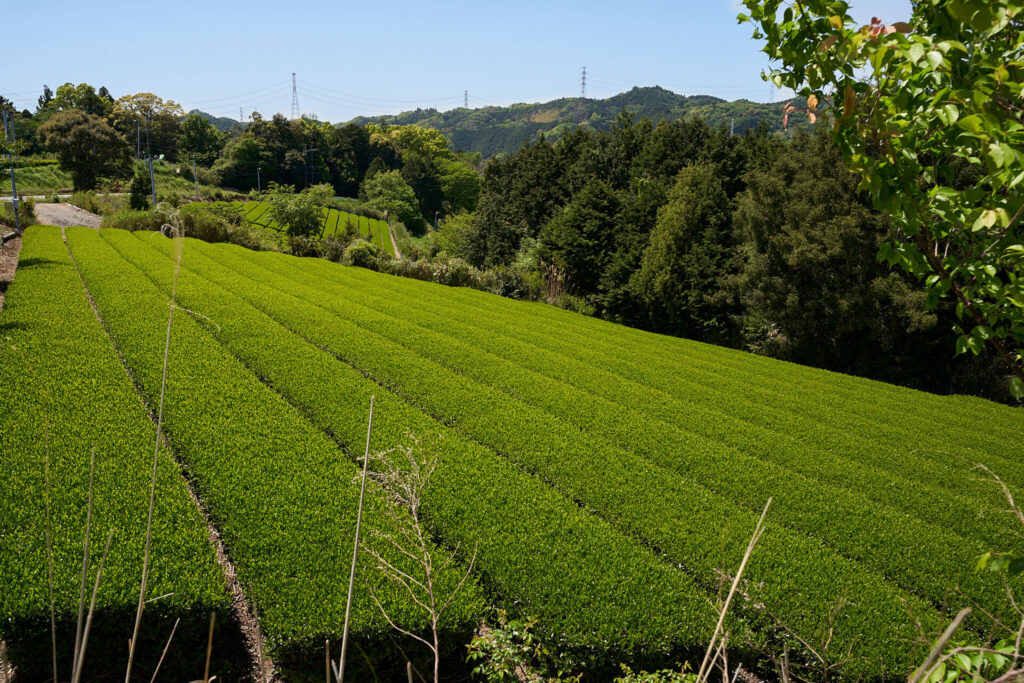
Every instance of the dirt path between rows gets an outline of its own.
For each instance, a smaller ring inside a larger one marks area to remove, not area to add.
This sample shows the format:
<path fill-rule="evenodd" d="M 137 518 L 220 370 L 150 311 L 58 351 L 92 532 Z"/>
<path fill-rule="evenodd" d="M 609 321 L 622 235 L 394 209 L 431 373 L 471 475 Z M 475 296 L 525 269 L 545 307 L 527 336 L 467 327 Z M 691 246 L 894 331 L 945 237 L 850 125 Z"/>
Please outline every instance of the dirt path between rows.
<path fill-rule="evenodd" d="M 388 224 L 388 229 L 392 244 L 394 254 L 394 258 L 401 259 L 402 255 L 398 248 L 396 239 L 394 233 L 391 228 L 390 224 Z"/>
<path fill-rule="evenodd" d="M 13 281 L 18 261 L 21 244 L 21 237 L 15 237 L 0 245 L 0 311 L 2 311 L 4 303 L 6 290 Z"/>
<path fill-rule="evenodd" d="M 34 206 L 36 217 L 38 223 L 44 225 L 52 225 L 61 227 L 82 226 L 99 229 L 101 217 L 71 204 L 63 203 L 39 203 Z"/>

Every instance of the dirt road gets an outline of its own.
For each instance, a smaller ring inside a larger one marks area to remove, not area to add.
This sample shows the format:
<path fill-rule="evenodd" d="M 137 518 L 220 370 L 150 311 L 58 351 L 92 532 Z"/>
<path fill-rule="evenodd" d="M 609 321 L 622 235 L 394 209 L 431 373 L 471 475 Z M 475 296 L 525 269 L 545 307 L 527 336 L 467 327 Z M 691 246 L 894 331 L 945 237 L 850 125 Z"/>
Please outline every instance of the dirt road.
<path fill-rule="evenodd" d="M 44 225 L 52 225 L 61 227 L 80 226 L 99 228 L 101 217 L 70 204 L 64 203 L 57 204 L 47 203 L 37 203 L 35 207 L 36 218 L 38 223 Z"/>
<path fill-rule="evenodd" d="M 9 240 L 0 247 L 0 310 L 2 310 L 6 291 L 11 282 L 13 281 L 21 245 L 21 238 L 17 237 Z"/>

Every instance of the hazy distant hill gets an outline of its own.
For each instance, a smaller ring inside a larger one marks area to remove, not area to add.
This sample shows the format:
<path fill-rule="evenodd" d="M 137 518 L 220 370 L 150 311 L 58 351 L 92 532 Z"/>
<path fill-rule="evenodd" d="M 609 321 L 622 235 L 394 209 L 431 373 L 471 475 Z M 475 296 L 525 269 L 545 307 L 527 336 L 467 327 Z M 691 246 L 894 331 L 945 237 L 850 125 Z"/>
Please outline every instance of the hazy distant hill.
<path fill-rule="evenodd" d="M 197 109 L 194 109 L 188 114 L 197 113 L 212 124 L 217 129 L 222 132 L 228 132 L 234 125 L 238 125 L 239 122 L 228 117 L 217 117 Z"/>
<path fill-rule="evenodd" d="M 395 115 L 354 118 L 352 122 L 362 125 L 368 122 L 395 124 L 413 124 L 439 129 L 448 136 L 456 149 L 478 152 L 487 157 L 517 149 L 523 142 L 535 138 L 540 131 L 555 138 L 575 120 L 577 98 L 563 98 L 548 102 L 472 109 L 460 108 L 441 113 L 435 109 L 419 109 Z M 756 126 L 764 119 L 773 130 L 782 130 L 781 103 L 757 103 L 746 100 L 727 101 L 713 96 L 683 96 L 657 86 L 633 89 L 606 99 L 585 99 L 585 124 L 598 129 L 607 129 L 622 110 L 656 121 L 663 119 L 673 120 L 690 115 L 700 116 L 714 126 L 734 126 L 737 133 Z M 807 121 L 802 116 L 794 115 L 790 117 L 791 125 Z"/>

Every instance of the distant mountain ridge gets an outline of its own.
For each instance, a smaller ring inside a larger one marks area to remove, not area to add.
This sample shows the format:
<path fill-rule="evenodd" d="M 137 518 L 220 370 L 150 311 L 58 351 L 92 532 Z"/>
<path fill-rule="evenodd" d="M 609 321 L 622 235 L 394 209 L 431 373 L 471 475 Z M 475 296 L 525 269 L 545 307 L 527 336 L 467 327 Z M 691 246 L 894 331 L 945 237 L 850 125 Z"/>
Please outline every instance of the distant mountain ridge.
<path fill-rule="evenodd" d="M 573 97 L 546 102 L 474 109 L 459 108 L 444 112 L 433 109 L 418 109 L 394 115 L 355 118 L 350 121 L 362 126 L 369 122 L 397 125 L 417 125 L 436 129 L 448 136 L 456 150 L 478 152 L 485 158 L 502 153 L 511 153 L 540 133 L 556 139 L 567 127 L 574 126 L 578 99 Z M 599 130 L 608 129 L 622 110 L 629 111 L 637 119 L 645 117 L 655 122 L 691 116 L 702 118 L 714 127 L 732 127 L 737 134 L 766 121 L 771 130 L 782 130 L 782 103 L 758 103 L 743 99 L 732 101 L 705 95 L 690 96 L 680 95 L 659 86 L 635 87 L 628 91 L 605 99 L 585 99 L 584 104 L 584 124 Z M 804 122 L 801 117 L 790 115 L 790 125 Z"/>
<path fill-rule="evenodd" d="M 215 128 L 221 132 L 227 132 L 234 126 L 239 124 L 239 122 L 229 117 L 217 117 L 197 109 L 194 109 L 187 113 L 191 114 L 196 113 L 211 123 Z"/>

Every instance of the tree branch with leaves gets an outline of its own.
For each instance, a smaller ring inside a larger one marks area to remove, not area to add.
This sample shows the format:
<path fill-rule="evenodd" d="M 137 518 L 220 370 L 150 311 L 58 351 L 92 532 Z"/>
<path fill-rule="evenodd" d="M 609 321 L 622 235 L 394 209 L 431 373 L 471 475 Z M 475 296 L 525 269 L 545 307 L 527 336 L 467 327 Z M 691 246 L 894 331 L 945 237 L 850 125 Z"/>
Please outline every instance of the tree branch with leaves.
<path fill-rule="evenodd" d="M 932 306 L 942 299 L 955 300 L 958 319 L 956 351 L 979 353 L 986 343 L 1008 364 L 1012 394 L 1024 401 L 1024 232 L 1021 228 L 1024 199 L 1024 112 L 1020 101 L 1024 84 L 1024 3 L 1019 0 L 916 0 L 910 21 L 887 24 L 876 17 L 870 25 L 857 27 L 843 0 L 743 0 L 750 15 L 740 14 L 738 20 L 755 24 L 754 38 L 765 41 L 764 51 L 776 66 L 764 78 L 822 105 L 841 151 L 877 208 L 893 215 L 895 234 L 878 255 L 922 280 Z"/>

